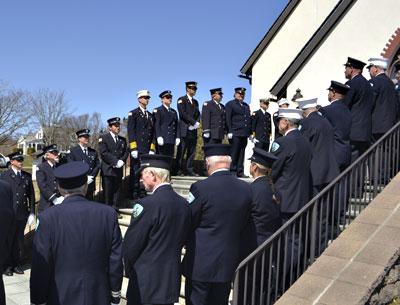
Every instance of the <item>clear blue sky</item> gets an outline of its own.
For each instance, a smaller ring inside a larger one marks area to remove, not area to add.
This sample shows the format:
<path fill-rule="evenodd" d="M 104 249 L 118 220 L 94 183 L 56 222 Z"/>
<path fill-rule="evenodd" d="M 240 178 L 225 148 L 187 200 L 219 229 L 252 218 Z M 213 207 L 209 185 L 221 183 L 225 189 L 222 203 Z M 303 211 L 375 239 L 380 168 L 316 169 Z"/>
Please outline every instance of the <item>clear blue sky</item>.
<path fill-rule="evenodd" d="M 103 121 L 112 116 L 126 116 L 129 111 L 137 107 L 136 91 L 148 88 L 152 94 L 149 110 L 161 104 L 157 94 L 167 89 L 173 90 L 175 107 L 177 98 L 184 94 L 184 81 L 195 80 L 199 82 L 197 98 L 201 103 L 209 99 L 209 88 L 222 87 L 225 94 L 223 102 L 230 101 L 235 86 L 249 86 L 247 81 L 237 77 L 241 67 L 289 0 L 260 0 L 244 1 L 230 0 L 212 1 L 208 0 L 196 1 L 77 0 L 37 0 L 33 1 L 9 0 L 0 3 L 0 33 L 1 41 L 0 64 L 0 79 L 7 81 L 15 87 L 31 90 L 46 88 L 53 90 L 64 90 L 75 114 L 101 112 Z"/>

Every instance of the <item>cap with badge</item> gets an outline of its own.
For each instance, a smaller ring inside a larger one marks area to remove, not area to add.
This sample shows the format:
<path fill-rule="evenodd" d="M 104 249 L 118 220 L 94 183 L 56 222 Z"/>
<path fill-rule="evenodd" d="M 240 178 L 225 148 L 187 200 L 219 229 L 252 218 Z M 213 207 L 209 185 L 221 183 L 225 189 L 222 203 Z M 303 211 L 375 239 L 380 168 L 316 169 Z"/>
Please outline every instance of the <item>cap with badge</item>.
<path fill-rule="evenodd" d="M 263 98 L 259 99 L 259 102 L 263 104 L 269 104 L 269 103 L 271 99 L 269 98 Z"/>
<path fill-rule="evenodd" d="M 296 101 L 298 104 L 299 109 L 304 110 L 318 106 L 317 105 L 317 98 L 308 99 L 302 98 L 298 99 Z"/>
<path fill-rule="evenodd" d="M 187 88 L 191 88 L 192 89 L 197 90 L 197 82 L 195 81 L 189 81 L 185 82 Z"/>
<path fill-rule="evenodd" d="M 137 98 L 146 97 L 150 97 L 150 91 L 146 90 L 141 90 L 137 92 Z"/>
<path fill-rule="evenodd" d="M 327 90 L 332 91 L 334 91 L 340 94 L 346 95 L 350 88 L 349 86 L 339 82 L 335 81 L 332 80 L 329 88 L 327 88 Z"/>
<path fill-rule="evenodd" d="M 278 106 L 281 106 L 286 104 L 289 105 L 289 101 L 285 98 L 281 98 L 278 102 Z"/>
<path fill-rule="evenodd" d="M 114 117 L 109 119 L 108 118 L 107 122 L 109 126 L 114 125 L 119 125 L 120 123 L 120 118 L 118 117 Z"/>
<path fill-rule="evenodd" d="M 162 92 L 159 94 L 160 99 L 161 98 L 168 97 L 172 97 L 172 92 L 170 90 L 166 90 Z"/>
<path fill-rule="evenodd" d="M 24 161 L 24 159 L 22 151 L 17 151 L 12 153 L 7 156 L 10 160 L 10 161 L 15 160 L 20 162 Z"/>
<path fill-rule="evenodd" d="M 204 153 L 204 157 L 217 156 L 223 156 L 230 155 L 231 153 L 231 145 L 227 144 L 208 144 L 204 146 L 203 147 Z"/>
<path fill-rule="evenodd" d="M 371 58 L 368 60 L 368 64 L 367 69 L 369 69 L 373 66 L 379 67 L 386 70 L 388 66 L 388 59 L 382 57 L 379 57 L 375 58 Z"/>
<path fill-rule="evenodd" d="M 56 144 L 52 144 L 47 146 L 46 146 L 41 150 L 43 151 L 36 156 L 36 157 L 40 157 L 44 155 L 44 154 L 49 152 L 50 153 L 54 153 L 58 154 L 59 150 Z"/>
<path fill-rule="evenodd" d="M 78 130 L 76 133 L 76 134 L 78 138 L 84 136 L 90 136 L 90 130 L 88 129 L 80 129 L 82 130 Z"/>
<path fill-rule="evenodd" d="M 244 93 L 245 95 L 246 89 L 247 88 L 242 87 L 238 87 L 234 89 L 235 93 L 238 93 L 243 95 Z"/>
<path fill-rule="evenodd" d="M 87 175 L 89 171 L 89 166 L 87 163 L 79 161 L 74 161 L 62 165 L 54 169 L 54 175 L 60 187 L 66 189 L 72 189 L 77 188 L 87 183 Z"/>
<path fill-rule="evenodd" d="M 253 147 L 253 155 L 247 160 L 251 160 L 251 161 L 259 164 L 264 166 L 268 168 L 271 168 L 273 163 L 277 160 L 278 160 L 278 157 L 277 157 L 271 153 L 268 152 L 260 148 L 255 147 L 254 149 Z"/>
<path fill-rule="evenodd" d="M 170 171 L 172 160 L 173 159 L 169 156 L 162 155 L 158 154 L 145 154 L 140 157 L 140 165 L 139 169 L 134 173 L 136 174 L 140 174 L 140 172 L 144 169 L 148 167 L 151 167 L 165 169 Z"/>
<path fill-rule="evenodd" d="M 350 57 L 348 57 L 347 61 L 344 65 L 344 66 L 349 67 L 353 67 L 353 68 L 362 70 L 366 64 L 366 63 L 363 62 L 357 59 Z"/>
<path fill-rule="evenodd" d="M 284 118 L 291 119 L 300 120 L 303 118 L 302 115 L 302 110 L 298 109 L 286 108 L 280 108 L 278 111 L 278 118 Z"/>
<path fill-rule="evenodd" d="M 210 89 L 210 93 L 211 95 L 216 94 L 222 94 L 222 88 L 213 88 L 215 89 Z"/>

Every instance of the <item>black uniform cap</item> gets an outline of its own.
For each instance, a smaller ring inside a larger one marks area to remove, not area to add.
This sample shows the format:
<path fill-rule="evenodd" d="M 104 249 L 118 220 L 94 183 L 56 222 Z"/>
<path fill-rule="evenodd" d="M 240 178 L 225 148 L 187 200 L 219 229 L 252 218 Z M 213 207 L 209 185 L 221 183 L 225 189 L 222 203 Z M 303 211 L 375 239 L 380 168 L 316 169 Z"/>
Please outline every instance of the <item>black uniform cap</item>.
<path fill-rule="evenodd" d="M 78 130 L 76 133 L 76 134 L 78 138 L 82 136 L 90 136 L 90 130 L 88 129 L 80 129 L 82 130 Z"/>
<path fill-rule="evenodd" d="M 87 175 L 89 171 L 89 166 L 87 163 L 79 161 L 74 161 L 62 165 L 58 167 L 54 170 L 54 174 L 60 187 L 66 189 L 70 189 L 77 188 L 87 183 Z"/>
<path fill-rule="evenodd" d="M 120 118 L 118 117 L 114 117 L 109 119 L 108 118 L 107 122 L 109 126 L 117 124 L 117 125 L 120 124 Z"/>
<path fill-rule="evenodd" d="M 366 64 L 366 63 L 363 62 L 357 59 L 351 58 L 353 57 L 348 57 L 348 59 L 344 66 L 349 67 L 353 67 L 353 68 L 362 70 Z"/>
<path fill-rule="evenodd" d="M 212 95 L 217 93 L 220 94 L 222 93 L 222 88 L 213 88 L 215 89 L 210 89 L 211 96 Z"/>
<path fill-rule="evenodd" d="M 22 151 L 18 151 L 14 152 L 8 155 L 9 159 L 12 160 L 23 161 L 24 159 Z"/>
<path fill-rule="evenodd" d="M 162 92 L 159 94 L 160 99 L 161 98 L 162 98 L 166 96 L 171 96 L 172 98 L 172 94 L 170 90 L 166 90 Z"/>
<path fill-rule="evenodd" d="M 227 144 L 208 144 L 204 146 L 203 145 L 204 155 L 205 157 L 216 156 L 224 156 L 231 155 L 231 145 Z"/>
<path fill-rule="evenodd" d="M 186 87 L 193 88 L 193 89 L 197 89 L 197 82 L 195 81 L 188 81 L 184 84 L 186 84 Z"/>
<path fill-rule="evenodd" d="M 246 88 L 242 87 L 238 87 L 234 89 L 235 93 L 245 94 L 244 93 L 246 92 Z"/>
<path fill-rule="evenodd" d="M 273 163 L 277 160 L 278 160 L 278 157 L 277 157 L 271 153 L 268 152 L 262 149 L 255 147 L 253 150 L 253 155 L 248 159 L 254 162 L 262 165 L 266 167 L 267 168 L 271 168 Z"/>
<path fill-rule="evenodd" d="M 331 81 L 331 84 L 329 88 L 327 88 L 327 90 L 334 91 L 341 94 L 346 95 L 350 88 L 349 86 L 336 81 Z"/>
<path fill-rule="evenodd" d="M 148 167 L 151 167 L 165 169 L 169 171 L 170 171 L 171 164 L 173 159 L 169 156 L 157 154 L 145 154 L 140 156 L 140 168 L 134 173 L 136 174 L 140 174 L 142 170 Z"/>
<path fill-rule="evenodd" d="M 39 157 L 40 157 L 44 155 L 45 153 L 50 152 L 54 152 L 58 153 L 59 151 L 59 150 L 56 144 L 52 144 L 47 146 L 46 146 L 41 150 L 43 151 L 36 156 Z"/>

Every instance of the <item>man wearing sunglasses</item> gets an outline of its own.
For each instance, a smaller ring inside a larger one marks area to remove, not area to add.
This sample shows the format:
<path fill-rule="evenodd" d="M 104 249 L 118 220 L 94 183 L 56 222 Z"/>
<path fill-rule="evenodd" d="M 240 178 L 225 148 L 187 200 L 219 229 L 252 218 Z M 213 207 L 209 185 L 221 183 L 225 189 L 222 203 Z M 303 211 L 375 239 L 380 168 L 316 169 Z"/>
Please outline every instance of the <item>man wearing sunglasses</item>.
<path fill-rule="evenodd" d="M 130 161 L 130 193 L 133 197 L 133 199 L 140 197 L 144 197 L 146 195 L 146 191 L 139 185 L 139 177 L 135 175 L 135 171 L 140 167 L 140 156 L 143 154 L 154 154 L 156 149 L 154 131 L 154 116 L 147 110 L 147 106 L 151 98 L 149 90 L 139 90 L 137 95 L 139 106 L 135 109 L 129 112 L 128 117 L 128 127 L 127 125 L 130 153 L 131 154 Z"/>
<path fill-rule="evenodd" d="M 173 158 L 174 154 L 174 147 L 179 145 L 180 141 L 178 125 L 178 115 L 176 111 L 171 106 L 172 98 L 172 94 L 170 90 L 166 90 L 159 94 L 162 105 L 158 107 L 153 110 L 153 114 L 155 122 L 155 136 L 157 140 L 157 153 L 163 155 Z"/>

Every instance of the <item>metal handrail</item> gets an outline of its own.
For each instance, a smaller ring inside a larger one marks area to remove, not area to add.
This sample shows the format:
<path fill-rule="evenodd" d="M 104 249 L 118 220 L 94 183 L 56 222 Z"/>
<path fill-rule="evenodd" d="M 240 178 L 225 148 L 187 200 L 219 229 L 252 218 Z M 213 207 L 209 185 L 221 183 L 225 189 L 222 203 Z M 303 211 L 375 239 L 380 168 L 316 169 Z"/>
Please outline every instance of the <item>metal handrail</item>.
<path fill-rule="evenodd" d="M 355 186 L 353 190 L 356 194 L 356 200 L 360 201 L 358 213 L 378 194 L 378 185 L 383 185 L 399 171 L 399 157 L 395 153 L 400 151 L 400 122 L 398 122 L 365 152 L 304 206 L 287 222 L 243 260 L 240 263 L 235 272 L 233 291 L 233 305 L 259 304 L 256 299 L 264 300 L 266 304 L 270 304 L 289 288 L 293 281 L 300 276 L 305 269 L 313 263 L 315 259 L 328 245 L 328 240 L 321 246 L 322 235 L 330 235 L 335 239 L 337 235 L 325 232 L 324 227 L 328 230 L 336 225 L 338 231 L 340 221 L 339 217 L 340 201 L 347 205 L 344 211 L 349 213 L 348 222 L 341 225 L 344 229 L 351 221 L 351 212 L 350 195 L 351 186 Z M 268 273 L 268 284 L 272 282 L 271 277 L 278 277 L 275 287 L 261 287 L 257 280 L 257 276 L 264 280 L 265 273 Z M 365 176 L 368 172 L 369 180 L 373 181 L 373 194 L 369 198 L 365 197 L 364 190 Z M 298 240 L 306 255 L 298 254 L 297 263 L 293 260 L 297 249 L 292 249 Z M 387 157 L 391 152 L 394 157 L 397 167 Z M 286 274 L 288 267 L 290 271 L 290 280 L 286 280 Z M 300 270 L 302 261 L 304 262 L 303 271 Z M 290 264 L 284 263 L 287 259 L 291 260 Z M 293 274 L 293 269 L 297 269 L 297 273 Z M 325 224 L 334 219 L 333 223 Z M 381 178 L 386 181 L 381 184 Z M 305 246 L 301 243 L 305 239 Z M 383 169 L 379 166 L 383 164 Z M 335 207 L 336 202 L 339 206 Z M 263 269 L 267 268 L 268 272 Z"/>

